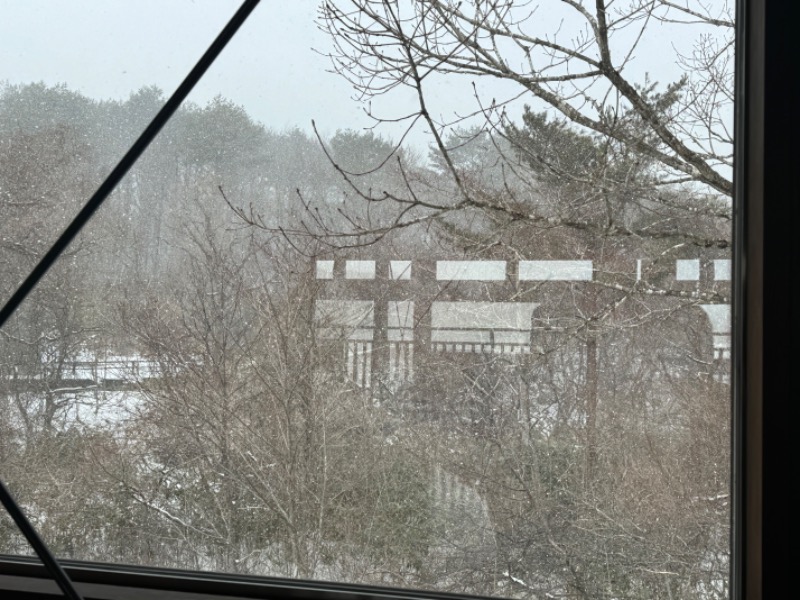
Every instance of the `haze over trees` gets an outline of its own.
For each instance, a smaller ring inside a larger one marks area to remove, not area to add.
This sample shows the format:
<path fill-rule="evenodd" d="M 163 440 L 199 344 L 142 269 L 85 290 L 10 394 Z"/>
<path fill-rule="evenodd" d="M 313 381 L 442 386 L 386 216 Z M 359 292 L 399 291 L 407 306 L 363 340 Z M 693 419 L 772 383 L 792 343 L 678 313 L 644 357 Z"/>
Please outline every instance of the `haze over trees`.
<path fill-rule="evenodd" d="M 427 155 L 370 131 L 340 130 L 329 136 L 267 129 L 225 98 L 181 108 L 89 227 L 0 335 L 0 472 L 59 557 L 366 583 L 523 598 L 728 598 L 729 418 L 728 355 L 711 307 L 729 305 L 731 141 L 729 122 L 732 18 L 724 12 L 672 2 L 560 3 L 569 32 L 542 32 L 532 8 L 504 0 L 474 2 L 354 0 L 322 3 L 319 23 L 331 33 L 333 66 L 366 97 L 411 88 L 417 103 L 408 120 L 433 132 Z M 0 298 L 5 299 L 164 101 L 157 88 L 138 89 L 126 101 L 95 101 L 61 86 L 29 85 L 0 87 Z M 532 307 L 515 352 L 505 350 L 496 331 L 485 345 L 434 342 L 445 303 Z M 428 82 L 443 77 L 496 78 L 516 84 L 524 108 L 514 120 L 505 98 L 485 99 L 469 121 L 444 124 L 429 110 Z M 686 74 L 663 85 L 635 75 L 635 56 L 661 26 L 700 29 L 697 45 L 680 59 Z M 523 261 L 591 261 L 589 277 L 553 279 L 520 276 Z M 502 262 L 504 277 L 440 278 L 438 261 Z M 0 519 L 0 552 L 28 553 L 9 521 Z M 410 260 L 408 279 L 393 272 Z M 678 261 L 698 273 L 680 277 Z"/>

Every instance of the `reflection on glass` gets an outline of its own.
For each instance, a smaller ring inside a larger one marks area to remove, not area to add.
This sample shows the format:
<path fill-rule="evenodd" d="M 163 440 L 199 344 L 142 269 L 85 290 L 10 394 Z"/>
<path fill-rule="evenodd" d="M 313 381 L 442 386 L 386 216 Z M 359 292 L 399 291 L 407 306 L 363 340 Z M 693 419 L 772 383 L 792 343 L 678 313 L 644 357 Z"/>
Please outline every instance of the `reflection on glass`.
<path fill-rule="evenodd" d="M 189 103 L 182 107 L 95 219 L 0 335 L 0 472 L 58 556 L 88 560 L 374 584 L 519 598 L 728 598 L 732 31 L 730 8 L 719 2 L 691 8 L 677 2 L 543 3 L 534 14 L 525 3 L 334 0 L 316 10 L 308 3 L 262 4 Z M 73 38 L 67 52 L 33 3 L 3 3 L 4 13 L 54 38 L 40 61 L 20 61 L 0 89 L 0 297 L 6 297 L 119 157 L 236 6 L 232 3 L 175 2 L 162 10 L 175 35 L 136 38 L 174 65 L 168 70 L 135 44 L 113 53 L 120 65 L 114 87 L 91 75 L 91 59 L 108 71 L 111 63 Z M 64 26 L 91 14 L 89 26 L 114 32 L 120 19 L 88 0 L 63 17 Z M 1 518 L 0 552 L 29 552 L 8 519 Z M 123 12 L 134 30 L 162 5 L 130 3 Z M 179 49 L 191 41 L 197 47 L 184 68 Z M 136 82 L 119 92 L 126 70 Z"/>

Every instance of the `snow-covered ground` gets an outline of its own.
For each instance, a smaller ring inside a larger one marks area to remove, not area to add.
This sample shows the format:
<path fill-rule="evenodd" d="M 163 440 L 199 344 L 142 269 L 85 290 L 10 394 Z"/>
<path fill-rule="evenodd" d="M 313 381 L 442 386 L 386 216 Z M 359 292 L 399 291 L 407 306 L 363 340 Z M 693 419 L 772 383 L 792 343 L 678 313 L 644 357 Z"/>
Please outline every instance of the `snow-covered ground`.
<path fill-rule="evenodd" d="M 118 354 L 106 354 L 99 356 L 87 350 L 83 350 L 68 364 L 64 374 L 65 378 L 84 380 L 92 380 L 98 382 L 109 380 L 116 381 L 137 381 L 154 377 L 159 374 L 158 364 L 137 354 L 122 355 Z"/>
<path fill-rule="evenodd" d="M 82 391 L 75 394 L 73 401 L 68 404 L 61 417 L 64 425 L 79 425 L 87 427 L 105 429 L 116 429 L 123 428 L 129 423 L 134 420 L 137 413 L 142 408 L 144 397 L 141 392 L 133 391 Z"/>

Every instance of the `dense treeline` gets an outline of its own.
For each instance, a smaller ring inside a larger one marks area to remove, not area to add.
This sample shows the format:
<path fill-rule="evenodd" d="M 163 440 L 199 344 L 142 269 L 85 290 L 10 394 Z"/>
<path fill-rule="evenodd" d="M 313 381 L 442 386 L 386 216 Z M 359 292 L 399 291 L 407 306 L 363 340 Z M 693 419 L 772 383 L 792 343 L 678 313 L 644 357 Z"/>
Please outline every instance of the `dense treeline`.
<path fill-rule="evenodd" d="M 710 327 L 698 304 L 726 300 L 724 285 L 694 297 L 665 279 L 663 266 L 678 258 L 722 258 L 726 236 L 725 201 L 703 195 L 702 211 L 687 212 L 681 187 L 653 189 L 653 165 L 532 111 L 497 140 L 480 131 L 461 131 L 448 140 L 450 165 L 438 148 L 425 160 L 372 133 L 341 131 L 321 142 L 300 130 L 274 132 L 251 120 L 243 109 L 219 97 L 207 105 L 182 107 L 92 223 L 0 336 L 0 462 L 2 473 L 58 555 L 71 558 L 373 583 L 530 598 L 727 598 L 728 500 L 728 387 L 712 352 Z M 315 301 L 324 283 L 314 278 L 316 258 L 428 259 L 433 256 L 504 260 L 585 258 L 602 265 L 593 285 L 502 283 L 497 287 L 409 285 L 402 299 L 374 292 L 377 301 L 421 298 L 537 301 L 548 320 L 534 321 L 534 353 L 523 355 L 429 354 L 417 361 L 414 382 L 398 386 L 376 369 L 371 387 L 362 389 L 343 376 L 342 340 L 322 339 L 315 322 Z M 65 88 L 34 84 L 0 89 L 0 298 L 7 296 L 164 101 L 159 89 L 143 88 L 124 102 L 91 100 Z M 110 355 L 141 359 L 154 376 L 127 373 L 137 388 L 119 392 L 66 387 L 76 362 L 101 362 Z M 458 169 L 459 182 L 483 203 L 459 206 L 445 167 Z M 27 552 L 9 522 L 0 520 L 0 550 Z M 641 283 L 626 271 L 637 258 L 649 261 Z M 595 173 L 620 184 L 596 192 Z M 534 207 L 543 220 L 523 219 Z"/>

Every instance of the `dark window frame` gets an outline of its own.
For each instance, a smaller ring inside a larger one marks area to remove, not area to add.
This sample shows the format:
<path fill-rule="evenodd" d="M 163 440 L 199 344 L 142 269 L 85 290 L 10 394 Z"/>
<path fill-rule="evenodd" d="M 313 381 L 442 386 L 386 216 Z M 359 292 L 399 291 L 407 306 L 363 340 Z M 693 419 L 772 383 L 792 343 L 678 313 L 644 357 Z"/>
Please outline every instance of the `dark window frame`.
<path fill-rule="evenodd" d="M 798 120 L 792 114 L 800 105 L 796 69 L 798 64 L 797 25 L 791 1 L 737 0 L 734 240 L 733 410 L 732 477 L 733 504 L 732 521 L 731 597 L 736 600 L 759 600 L 791 589 L 789 561 L 791 557 L 789 482 L 781 462 L 790 456 L 789 436 L 793 425 L 785 409 L 793 398 L 792 338 L 797 328 L 800 299 L 797 279 L 785 273 L 800 262 L 800 251 L 791 231 L 798 216 L 798 185 L 795 181 Z M 364 586 L 147 568 L 63 560 L 67 572 L 88 598 L 248 598 L 259 597 L 330 600 L 414 598 L 457 599 L 461 595 Z M 0 596 L 32 599 L 58 597 L 58 589 L 35 559 L 0 555 Z"/>

